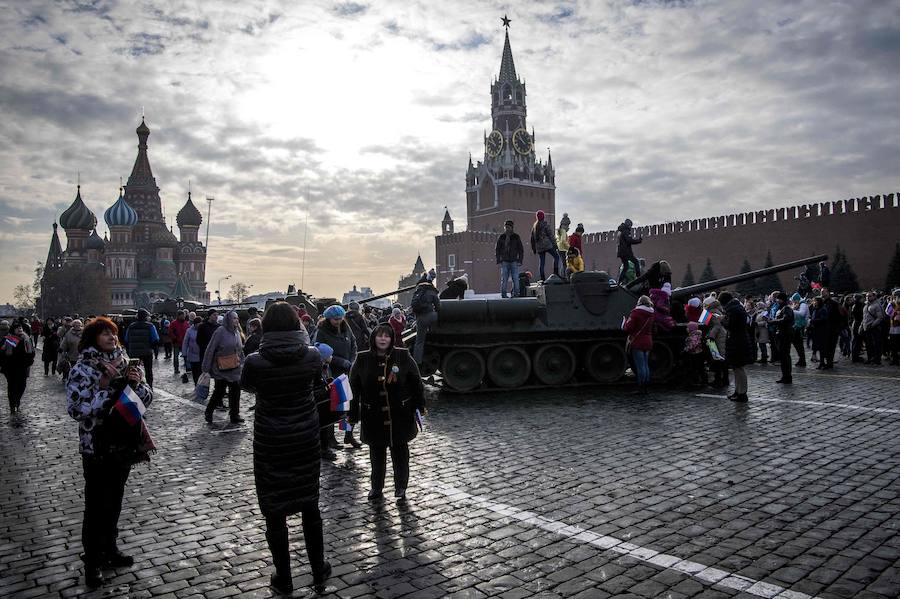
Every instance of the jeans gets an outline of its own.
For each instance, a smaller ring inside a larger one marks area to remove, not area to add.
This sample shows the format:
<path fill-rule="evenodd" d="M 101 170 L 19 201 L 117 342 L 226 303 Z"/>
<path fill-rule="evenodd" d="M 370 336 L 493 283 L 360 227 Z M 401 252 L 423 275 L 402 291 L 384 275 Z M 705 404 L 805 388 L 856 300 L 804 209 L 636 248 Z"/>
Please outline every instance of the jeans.
<path fill-rule="evenodd" d="M 881 364 L 882 352 L 882 332 L 880 327 L 875 327 L 865 330 L 865 335 L 867 360 L 875 364 Z"/>
<path fill-rule="evenodd" d="M 632 356 L 636 371 L 637 384 L 642 386 L 649 384 L 650 379 L 649 362 L 649 351 L 645 350 L 632 349 Z"/>
<path fill-rule="evenodd" d="M 394 479 L 395 491 L 402 491 L 406 489 L 409 481 L 409 448 L 407 443 L 395 444 L 390 448 Z M 379 491 L 383 489 L 386 473 L 386 459 L 387 447 L 370 445 L 371 479 L 372 490 Z"/>
<path fill-rule="evenodd" d="M 559 275 L 559 255 L 558 251 L 555 247 L 550 250 L 539 253 L 539 269 L 541 281 L 546 280 L 545 271 L 545 261 L 548 253 L 553 259 L 553 270 L 554 274 Z"/>
<path fill-rule="evenodd" d="M 304 542 L 314 579 L 319 580 L 323 574 L 324 566 L 324 546 L 322 518 L 317 503 L 313 502 L 303 506 L 301 513 Z M 287 519 L 286 515 L 267 515 L 266 520 L 266 539 L 273 558 L 273 563 L 279 577 L 290 578 L 290 557 Z"/>
<path fill-rule="evenodd" d="M 118 522 L 121 511 L 125 485 L 130 471 L 130 465 L 119 460 L 83 455 L 82 460 L 85 483 L 84 490 L 85 505 L 82 530 L 82 542 L 84 550 L 84 562 L 89 566 L 100 566 L 106 557 L 117 550 L 116 541 L 118 534 Z"/>
<path fill-rule="evenodd" d="M 433 311 L 417 315 L 416 324 L 416 337 L 412 355 L 415 361 L 420 365 L 422 364 L 427 334 L 431 326 L 438 320 L 438 314 Z"/>
<path fill-rule="evenodd" d="M 500 288 L 502 297 L 507 298 L 507 278 L 511 279 L 511 296 L 515 298 L 518 294 L 518 263 L 514 261 L 504 261 L 500 263 L 501 271 Z"/>

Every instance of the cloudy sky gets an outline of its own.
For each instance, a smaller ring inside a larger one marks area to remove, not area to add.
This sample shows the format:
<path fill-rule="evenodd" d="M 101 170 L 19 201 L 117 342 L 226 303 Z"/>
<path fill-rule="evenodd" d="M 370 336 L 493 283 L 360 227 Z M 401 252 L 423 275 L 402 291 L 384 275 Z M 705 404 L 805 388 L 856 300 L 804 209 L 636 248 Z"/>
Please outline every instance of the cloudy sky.
<path fill-rule="evenodd" d="M 464 178 L 468 155 L 483 156 L 482 131 L 490 126 L 489 83 L 499 70 L 503 31 L 499 17 L 509 12 L 515 66 L 528 85 L 529 123 L 535 127 L 538 148 L 551 147 L 557 174 L 557 206 L 592 231 L 612 228 L 627 215 L 640 224 L 900 191 L 900 12 L 895 1 L 808 0 L 515 2 L 471 1 L 206 1 L 0 1 L 0 303 L 11 299 L 13 286 L 30 280 L 35 261 L 45 259 L 53 220 L 72 201 L 79 170 L 85 202 L 99 217 L 116 198 L 119 179 L 131 173 L 142 106 L 151 129 L 150 158 L 171 223 L 192 181 L 195 198 L 215 196 L 207 280 L 211 290 L 225 274 L 254 285 L 253 291 L 283 290 L 288 282 L 300 283 L 305 216 L 310 213 L 304 286 L 317 295 L 338 295 L 355 283 L 386 292 L 411 268 L 418 251 L 431 264 L 445 204 L 459 223 L 464 222 Z"/>

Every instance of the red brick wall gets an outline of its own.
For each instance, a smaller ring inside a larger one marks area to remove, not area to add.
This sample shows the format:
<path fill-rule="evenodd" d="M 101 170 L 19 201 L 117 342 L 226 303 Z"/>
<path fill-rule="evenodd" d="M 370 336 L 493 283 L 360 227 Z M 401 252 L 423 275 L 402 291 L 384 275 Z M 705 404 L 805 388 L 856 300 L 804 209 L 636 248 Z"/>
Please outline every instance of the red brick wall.
<path fill-rule="evenodd" d="M 883 287 L 888 265 L 900 236 L 900 208 L 894 194 L 877 196 L 724 216 L 641 227 L 644 237 L 643 243 L 634 247 L 637 257 L 646 259 L 647 264 L 665 258 L 673 268 L 673 283 L 680 284 L 689 263 L 697 281 L 709 257 L 716 276 L 725 276 L 738 273 L 746 257 L 754 269 L 762 267 L 769 250 L 775 263 L 784 262 L 820 253 L 833 255 L 836 246 L 840 246 L 858 277 L 862 288 Z M 620 262 L 616 257 L 615 231 L 587 234 L 583 242 L 586 268 L 617 273 Z M 781 273 L 782 284 L 792 288 L 795 272 Z"/>

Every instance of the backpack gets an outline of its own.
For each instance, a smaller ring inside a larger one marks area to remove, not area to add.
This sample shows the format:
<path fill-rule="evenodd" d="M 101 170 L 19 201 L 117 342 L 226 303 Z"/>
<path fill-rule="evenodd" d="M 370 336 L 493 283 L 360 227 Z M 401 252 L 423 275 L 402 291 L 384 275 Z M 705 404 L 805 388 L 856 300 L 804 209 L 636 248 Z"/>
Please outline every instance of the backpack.
<path fill-rule="evenodd" d="M 414 313 L 418 314 L 426 312 L 432 304 L 426 296 L 428 289 L 424 286 L 419 286 L 415 290 L 411 300 L 411 307 Z"/>

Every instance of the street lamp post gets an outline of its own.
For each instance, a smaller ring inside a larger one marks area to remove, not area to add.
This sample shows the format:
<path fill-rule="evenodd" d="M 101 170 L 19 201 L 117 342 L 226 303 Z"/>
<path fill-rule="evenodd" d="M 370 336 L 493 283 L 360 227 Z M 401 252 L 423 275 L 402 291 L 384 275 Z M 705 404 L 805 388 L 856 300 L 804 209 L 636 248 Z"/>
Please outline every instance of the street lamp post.
<path fill-rule="evenodd" d="M 218 280 L 216 293 L 217 293 L 218 300 L 218 304 L 221 305 L 221 281 L 231 279 L 232 275 L 228 275 L 224 277 L 223 277 Z"/>

